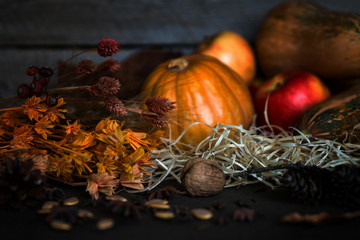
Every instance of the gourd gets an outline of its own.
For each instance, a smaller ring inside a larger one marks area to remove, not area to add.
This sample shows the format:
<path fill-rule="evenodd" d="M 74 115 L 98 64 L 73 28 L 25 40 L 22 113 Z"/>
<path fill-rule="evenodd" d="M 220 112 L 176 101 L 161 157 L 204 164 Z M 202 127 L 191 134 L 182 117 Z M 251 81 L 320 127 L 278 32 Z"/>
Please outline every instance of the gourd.
<path fill-rule="evenodd" d="M 200 54 L 185 56 L 162 63 L 149 75 L 145 81 L 141 95 L 146 99 L 151 96 L 160 96 L 176 102 L 176 109 L 168 113 L 169 120 L 169 138 L 175 139 L 183 133 L 184 129 L 194 122 L 199 122 L 207 124 L 211 126 L 221 123 L 228 124 L 242 125 L 246 128 L 250 125 L 253 119 L 254 109 L 252 99 L 248 88 L 246 84 L 238 74 L 214 57 Z M 180 141 L 184 143 L 194 145 L 198 143 L 211 133 L 211 129 L 203 124 L 196 124 L 187 129 Z"/>
<path fill-rule="evenodd" d="M 326 79 L 346 79 L 360 76 L 360 14 L 331 11 L 319 5 L 305 1 L 286 1 L 273 8 L 268 14 L 263 21 L 258 32 L 256 42 L 256 50 L 259 64 L 262 71 L 266 76 L 272 76 L 278 73 L 289 70 L 306 70 Z"/>
<path fill-rule="evenodd" d="M 324 139 L 340 141 L 347 140 L 351 142 L 360 142 L 360 127 L 359 123 L 360 115 L 360 84 L 358 84 L 349 89 L 313 106 L 302 115 L 298 121 L 297 128 L 303 132 L 312 134 L 313 137 Z"/>

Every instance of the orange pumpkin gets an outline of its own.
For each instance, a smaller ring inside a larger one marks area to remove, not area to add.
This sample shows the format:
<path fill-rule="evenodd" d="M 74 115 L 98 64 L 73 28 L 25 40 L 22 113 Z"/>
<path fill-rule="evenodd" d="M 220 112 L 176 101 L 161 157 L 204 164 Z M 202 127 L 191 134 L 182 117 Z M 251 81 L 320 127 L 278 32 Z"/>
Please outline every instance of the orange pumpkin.
<path fill-rule="evenodd" d="M 171 139 L 176 139 L 184 130 L 189 125 L 194 122 L 200 122 L 205 123 L 211 126 L 221 123 L 227 124 L 242 125 L 247 128 L 251 123 L 253 119 L 254 111 L 252 100 L 249 90 L 246 84 L 238 74 L 214 57 L 199 54 L 195 55 L 186 56 L 168 61 L 159 65 L 148 77 L 143 86 L 143 93 L 146 99 L 151 96 L 159 96 L 168 98 L 172 101 L 176 101 L 176 109 L 170 112 L 168 116 L 170 120 L 170 127 Z M 181 141 L 193 145 L 198 143 L 211 133 L 211 129 L 202 124 L 196 124 L 187 130 Z"/>

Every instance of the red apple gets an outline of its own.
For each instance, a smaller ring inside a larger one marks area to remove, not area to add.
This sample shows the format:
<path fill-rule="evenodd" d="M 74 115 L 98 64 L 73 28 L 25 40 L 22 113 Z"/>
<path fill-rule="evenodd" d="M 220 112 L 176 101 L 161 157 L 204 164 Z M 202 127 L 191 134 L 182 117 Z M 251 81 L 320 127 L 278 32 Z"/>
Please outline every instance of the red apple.
<path fill-rule="evenodd" d="M 248 43 L 246 39 L 239 34 L 232 31 L 227 30 L 225 31 L 221 31 L 208 37 L 203 41 L 199 45 L 196 50 L 196 53 L 206 54 L 216 58 L 221 61 L 232 69 L 240 75 L 248 85 L 253 79 L 255 74 L 256 65 L 253 51 L 251 47 Z"/>
<path fill-rule="evenodd" d="M 316 76 L 310 72 L 302 71 L 288 71 L 276 75 L 270 79 L 266 80 L 263 84 L 257 91 L 255 95 L 254 101 L 259 127 L 267 124 L 265 120 L 265 114 L 264 114 L 266 102 L 267 100 L 267 110 L 266 110 L 268 118 L 270 124 L 279 126 L 286 130 L 291 126 L 295 126 L 297 121 L 304 112 L 314 105 L 324 100 L 330 96 L 330 92 L 327 86 Z M 276 133 L 280 132 L 274 128 L 275 132 Z"/>

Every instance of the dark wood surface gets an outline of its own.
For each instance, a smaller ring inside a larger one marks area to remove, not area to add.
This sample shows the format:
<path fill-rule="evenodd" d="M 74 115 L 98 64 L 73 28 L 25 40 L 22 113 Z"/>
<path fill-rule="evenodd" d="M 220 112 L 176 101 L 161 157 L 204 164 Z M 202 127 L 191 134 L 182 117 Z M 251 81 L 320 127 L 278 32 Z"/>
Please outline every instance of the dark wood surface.
<path fill-rule="evenodd" d="M 134 51 L 152 46 L 180 49 L 188 53 L 205 37 L 221 30 L 228 29 L 233 30 L 241 34 L 252 44 L 262 20 L 270 9 L 282 0 L 139 0 L 107 0 L 103 1 L 93 0 L 34 0 L 30 1 L 20 0 L 1 0 L 0 5 L 0 70 L 1 74 L 0 85 L 0 96 L 5 97 L 12 96 L 16 91 L 17 85 L 28 80 L 24 72 L 30 65 L 49 66 L 56 66 L 57 62 L 66 59 L 84 49 L 94 47 L 101 38 L 113 38 L 120 42 L 122 50 L 115 58 L 123 59 Z M 354 0 L 318 0 L 317 2 L 332 10 L 343 11 L 360 12 L 360 1 Z M 98 60 L 96 54 L 89 54 L 82 57 Z"/>

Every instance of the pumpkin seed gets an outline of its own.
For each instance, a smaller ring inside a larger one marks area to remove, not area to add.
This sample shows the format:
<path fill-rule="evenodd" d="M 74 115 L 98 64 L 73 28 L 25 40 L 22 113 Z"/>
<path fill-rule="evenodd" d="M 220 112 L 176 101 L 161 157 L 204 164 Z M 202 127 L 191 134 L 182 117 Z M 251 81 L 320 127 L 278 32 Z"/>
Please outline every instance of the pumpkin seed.
<path fill-rule="evenodd" d="M 213 217 L 213 213 L 209 210 L 204 208 L 194 208 L 196 209 L 192 209 L 191 212 L 194 217 L 201 220 L 208 220 L 212 218 Z"/>
<path fill-rule="evenodd" d="M 42 209 L 52 209 L 54 207 L 59 205 L 59 203 L 55 201 L 47 201 L 42 205 Z"/>
<path fill-rule="evenodd" d="M 77 216 L 80 218 L 94 218 L 94 216 L 93 212 L 90 211 L 85 209 L 79 209 L 77 213 Z"/>
<path fill-rule="evenodd" d="M 169 211 L 158 211 L 154 213 L 154 216 L 161 219 L 172 219 L 176 216 L 175 215 L 173 212 Z"/>
<path fill-rule="evenodd" d="M 65 206 L 73 206 L 79 203 L 79 199 L 76 197 L 70 197 L 66 199 L 65 199 L 63 203 Z"/>
<path fill-rule="evenodd" d="M 110 196 L 105 196 L 105 199 L 111 201 L 120 201 L 125 202 L 128 200 L 124 197 L 119 195 L 108 195 Z"/>
<path fill-rule="evenodd" d="M 146 207 L 147 206 L 156 205 L 164 205 L 168 204 L 168 201 L 163 199 L 152 199 L 145 202 Z"/>
<path fill-rule="evenodd" d="M 96 225 L 99 230 L 106 230 L 112 228 L 114 225 L 114 220 L 111 218 L 103 218 L 98 220 Z"/>
<path fill-rule="evenodd" d="M 54 229 L 58 230 L 62 230 L 66 231 L 71 230 L 72 226 L 71 224 L 60 220 L 53 220 L 50 222 L 50 226 Z"/>

